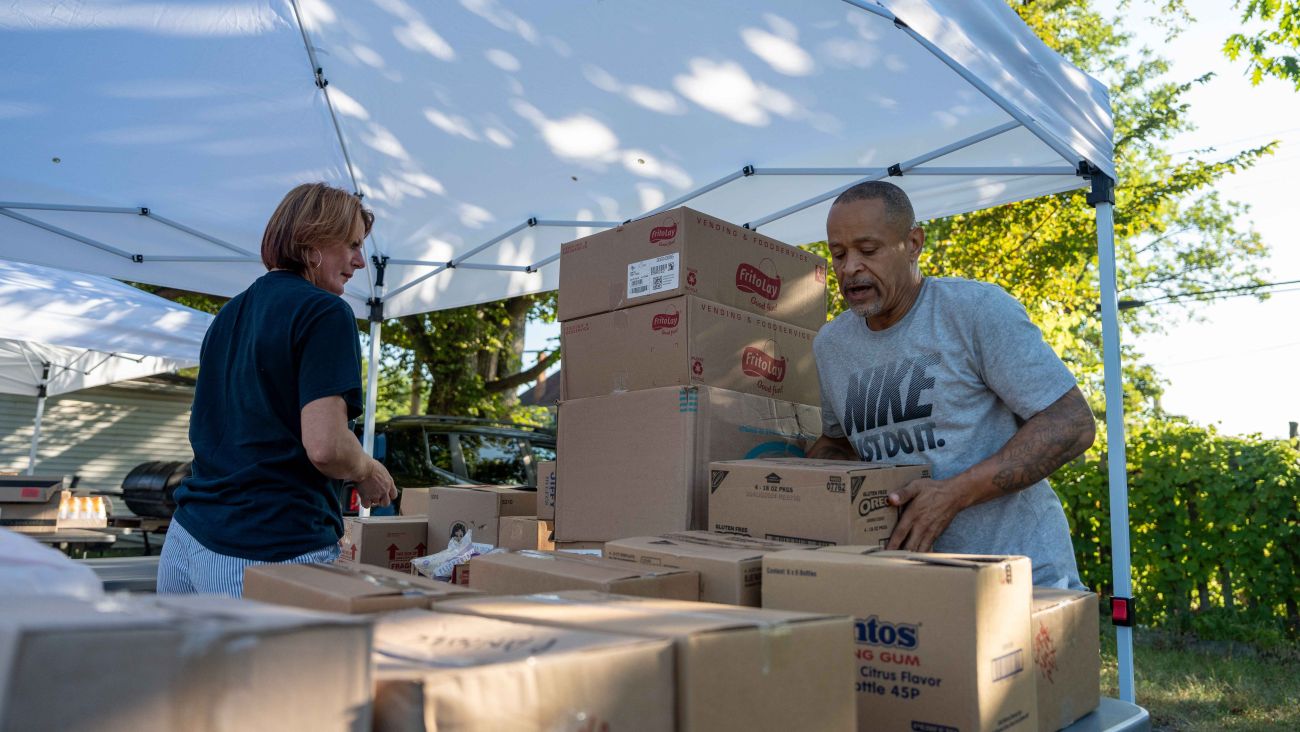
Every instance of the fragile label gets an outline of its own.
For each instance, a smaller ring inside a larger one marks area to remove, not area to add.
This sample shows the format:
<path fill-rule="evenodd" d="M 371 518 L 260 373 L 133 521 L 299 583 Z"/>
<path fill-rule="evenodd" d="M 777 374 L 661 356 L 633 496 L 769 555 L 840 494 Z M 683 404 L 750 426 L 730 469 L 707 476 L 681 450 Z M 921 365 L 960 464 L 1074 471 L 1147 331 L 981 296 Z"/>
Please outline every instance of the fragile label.
<path fill-rule="evenodd" d="M 675 252 L 655 258 L 632 263 L 628 265 L 627 296 L 629 300 L 663 291 L 674 290 L 679 286 L 679 253 Z"/>

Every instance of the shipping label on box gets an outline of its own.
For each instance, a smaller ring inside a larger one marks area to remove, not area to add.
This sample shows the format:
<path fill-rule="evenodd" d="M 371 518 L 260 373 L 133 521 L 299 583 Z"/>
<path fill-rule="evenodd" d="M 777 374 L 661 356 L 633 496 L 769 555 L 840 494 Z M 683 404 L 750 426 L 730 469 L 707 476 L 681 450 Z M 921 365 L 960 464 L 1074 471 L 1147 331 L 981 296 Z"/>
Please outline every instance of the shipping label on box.
<path fill-rule="evenodd" d="M 469 563 L 470 587 L 492 594 L 524 594 L 582 589 L 646 597 L 658 597 L 693 601 L 699 598 L 699 576 L 697 572 L 665 568 L 654 569 L 616 560 L 563 552 L 519 551 L 487 554 L 473 558 Z"/>
<path fill-rule="evenodd" d="M 375 730 L 578 730 L 594 732 L 624 730 L 667 732 L 674 729 L 674 658 L 670 641 L 521 623 L 439 612 L 408 611 L 385 616 L 375 625 Z"/>
<path fill-rule="evenodd" d="M 816 332 L 693 296 L 685 296 L 566 322 L 562 328 L 562 347 L 567 359 L 562 375 L 562 398 L 568 400 L 664 386 L 702 384 L 805 404 L 820 405 L 820 389 L 811 345 Z"/>
<path fill-rule="evenodd" d="M 506 486 L 482 485 L 474 486 L 434 487 L 429 489 L 428 520 L 428 537 L 432 552 L 445 550 L 453 538 L 459 539 L 472 532 L 472 542 L 498 546 L 498 520 L 503 516 L 537 516 L 537 492 Z"/>
<path fill-rule="evenodd" d="M 341 541 L 341 551 L 338 563 L 342 565 L 367 564 L 386 568 L 403 573 L 409 572 L 412 559 L 428 554 L 427 534 L 429 522 L 421 517 L 383 516 L 379 517 L 347 517 L 344 521 L 344 535 Z"/>
<path fill-rule="evenodd" d="M 544 520 L 553 521 L 555 517 L 557 461 L 538 461 L 537 466 L 537 518 Z"/>
<path fill-rule="evenodd" d="M 884 546 L 898 520 L 898 509 L 887 502 L 889 492 L 931 474 L 928 465 L 909 465 L 792 458 L 717 461 L 711 464 L 709 506 L 710 526 L 713 531 L 809 545 L 830 545 L 843 544 Z"/>
<path fill-rule="evenodd" d="M 1036 732 L 1037 722 L 1030 627 L 1031 567 L 1027 557 L 936 554 L 882 551 L 874 547 L 837 546 L 772 553 L 764 556 L 763 605 L 771 608 L 847 614 L 855 619 L 854 632 L 844 641 L 853 647 L 859 664 L 853 676 L 844 680 L 858 691 L 858 730 L 960 730 L 964 732 Z"/>
<path fill-rule="evenodd" d="M 724 305 L 814 330 L 826 322 L 826 260 L 753 231 L 686 208 L 678 208 L 565 244 L 561 249 L 558 319 L 565 321 L 691 293 Z"/>
<path fill-rule="evenodd" d="M 1038 732 L 1054 732 L 1068 726 L 1097 708 L 1100 702 L 1099 612 L 1097 594 L 1090 592 L 1034 587 L 1033 592 L 1032 627 L 1031 632 L 1039 718 Z"/>
<path fill-rule="evenodd" d="M 845 732 L 854 728 L 855 713 L 853 688 L 846 682 L 854 667 L 851 650 L 845 640 L 852 632 L 848 617 L 815 613 L 788 612 L 715 604 L 611 595 L 587 591 L 568 591 L 537 595 L 494 598 L 490 601 L 454 600 L 443 605 L 441 610 L 513 621 L 672 640 L 676 645 L 677 727 L 684 732 L 751 732 L 755 730 L 815 730 L 819 732 Z"/>
<path fill-rule="evenodd" d="M 556 533 L 557 542 L 603 541 L 632 536 L 646 536 L 708 527 L 709 462 L 769 455 L 798 456 L 820 435 L 821 420 L 819 408 L 704 386 L 652 389 L 560 403 Z"/>
<path fill-rule="evenodd" d="M 552 538 L 554 522 L 541 520 L 532 516 L 504 516 L 499 519 L 498 538 L 498 547 L 513 550 L 554 550 L 555 546 Z"/>
<path fill-rule="evenodd" d="M 402 573 L 381 567 L 365 564 L 336 565 L 318 564 L 278 564 L 253 565 L 245 569 L 242 598 L 246 599 L 323 611 L 353 614 L 372 613 L 414 608 L 427 609 L 446 599 L 479 595 L 475 591 L 409 573 Z"/>
<path fill-rule="evenodd" d="M 702 531 L 691 531 L 664 534 L 656 537 L 635 537 L 615 540 L 605 544 L 605 557 L 634 562 L 647 566 L 686 569 L 698 572 L 701 577 L 701 601 L 757 607 L 761 604 L 762 557 L 766 552 L 790 550 L 792 546 L 786 543 L 759 540 L 741 536 L 716 534 Z"/>

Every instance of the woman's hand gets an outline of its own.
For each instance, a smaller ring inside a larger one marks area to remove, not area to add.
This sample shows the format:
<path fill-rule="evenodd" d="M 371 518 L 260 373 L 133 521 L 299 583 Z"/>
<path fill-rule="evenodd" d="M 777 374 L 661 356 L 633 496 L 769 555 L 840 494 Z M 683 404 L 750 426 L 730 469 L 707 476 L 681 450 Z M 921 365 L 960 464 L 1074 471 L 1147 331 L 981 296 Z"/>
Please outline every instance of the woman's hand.
<path fill-rule="evenodd" d="M 397 498 L 397 491 L 393 480 L 386 468 L 379 462 L 371 458 L 371 472 L 367 477 L 357 483 L 358 498 L 361 506 L 366 508 L 387 506 Z"/>

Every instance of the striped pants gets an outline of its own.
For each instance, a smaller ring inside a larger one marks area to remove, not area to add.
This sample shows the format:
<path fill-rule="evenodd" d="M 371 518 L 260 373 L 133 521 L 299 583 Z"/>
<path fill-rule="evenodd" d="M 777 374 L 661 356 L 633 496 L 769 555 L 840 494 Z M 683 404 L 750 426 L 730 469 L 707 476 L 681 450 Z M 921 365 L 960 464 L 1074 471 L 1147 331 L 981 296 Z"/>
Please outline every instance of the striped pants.
<path fill-rule="evenodd" d="M 158 594 L 217 594 L 241 598 L 243 589 L 243 574 L 246 567 L 269 563 L 223 555 L 209 550 L 185 530 L 176 520 L 170 524 L 160 558 L 156 590 Z M 341 552 L 337 543 L 327 547 L 300 555 L 282 563 L 333 563 Z"/>

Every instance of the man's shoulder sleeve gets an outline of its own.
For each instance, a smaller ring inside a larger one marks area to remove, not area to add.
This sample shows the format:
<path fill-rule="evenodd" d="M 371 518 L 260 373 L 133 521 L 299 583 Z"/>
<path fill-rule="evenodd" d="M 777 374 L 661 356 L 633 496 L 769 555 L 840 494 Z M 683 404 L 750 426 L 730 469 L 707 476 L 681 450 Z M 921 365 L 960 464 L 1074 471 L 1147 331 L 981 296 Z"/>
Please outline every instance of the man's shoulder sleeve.
<path fill-rule="evenodd" d="M 974 356 L 984 382 L 1022 419 L 1028 419 L 1056 401 L 1077 384 L 1075 378 L 1044 338 L 1042 332 L 1032 321 L 1023 305 L 1004 290 L 994 285 L 985 285 L 981 288 L 979 305 L 972 311 L 974 319 L 973 336 Z"/>

